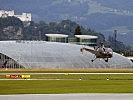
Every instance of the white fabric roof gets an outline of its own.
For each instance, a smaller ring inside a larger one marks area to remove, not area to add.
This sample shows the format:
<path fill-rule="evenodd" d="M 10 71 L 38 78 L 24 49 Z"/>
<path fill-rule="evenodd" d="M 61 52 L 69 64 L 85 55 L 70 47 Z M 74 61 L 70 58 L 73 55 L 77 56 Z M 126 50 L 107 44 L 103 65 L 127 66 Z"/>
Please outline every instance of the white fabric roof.
<path fill-rule="evenodd" d="M 49 37 L 60 38 L 68 37 L 68 35 L 60 34 L 44 34 Z"/>
<path fill-rule="evenodd" d="M 87 35 L 75 35 L 75 37 L 82 39 L 97 39 L 98 37 L 97 36 Z"/>
<path fill-rule="evenodd" d="M 97 59 L 95 62 L 91 62 L 91 58 L 92 60 L 94 57 L 94 55 L 90 53 L 88 53 L 83 55 L 80 51 L 80 49 L 84 46 L 80 45 L 65 43 L 50 42 L 42 41 L 22 41 L 18 42 L 14 41 L 0 41 L 0 53 L 2 53 L 8 56 L 17 61 L 25 67 L 27 67 L 25 68 L 31 67 L 53 68 L 114 68 L 112 67 L 119 68 L 124 68 L 133 67 L 133 63 L 125 57 L 115 53 L 113 54 L 113 58 L 110 59 L 108 63 L 102 60 Z M 89 48 L 91 47 L 86 47 Z"/>

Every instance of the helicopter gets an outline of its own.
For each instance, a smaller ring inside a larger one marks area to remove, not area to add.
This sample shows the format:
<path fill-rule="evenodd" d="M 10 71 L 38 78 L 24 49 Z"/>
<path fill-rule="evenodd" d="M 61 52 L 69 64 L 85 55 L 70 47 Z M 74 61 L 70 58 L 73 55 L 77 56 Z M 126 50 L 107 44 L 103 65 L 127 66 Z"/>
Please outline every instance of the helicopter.
<path fill-rule="evenodd" d="M 79 50 L 82 52 L 82 55 L 84 51 L 87 51 L 95 55 L 95 58 L 90 61 L 94 62 L 97 58 L 101 58 L 106 62 L 108 62 L 109 58 L 112 58 L 113 56 L 113 50 L 110 48 L 105 47 L 103 43 L 100 43 L 101 45 L 93 50 L 94 49 L 89 49 L 84 47 Z"/>

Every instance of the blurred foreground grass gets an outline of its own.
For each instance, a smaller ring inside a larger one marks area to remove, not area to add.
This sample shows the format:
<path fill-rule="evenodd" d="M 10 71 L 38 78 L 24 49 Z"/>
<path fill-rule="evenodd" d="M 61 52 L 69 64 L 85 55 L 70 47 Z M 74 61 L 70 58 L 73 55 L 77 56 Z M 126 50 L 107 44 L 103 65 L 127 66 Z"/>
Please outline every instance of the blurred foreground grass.
<path fill-rule="evenodd" d="M 55 94 L 72 93 L 133 93 L 133 80 L 99 80 L 10 80 L 2 81 L 1 79 L 0 84 L 0 94 Z"/>

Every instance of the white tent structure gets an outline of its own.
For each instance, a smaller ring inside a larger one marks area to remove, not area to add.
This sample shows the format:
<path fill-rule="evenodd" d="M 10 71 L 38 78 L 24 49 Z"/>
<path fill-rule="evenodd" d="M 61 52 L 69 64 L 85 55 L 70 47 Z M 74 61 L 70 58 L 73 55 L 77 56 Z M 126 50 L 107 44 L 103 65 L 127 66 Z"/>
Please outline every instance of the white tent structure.
<path fill-rule="evenodd" d="M 98 59 L 94 62 L 91 62 L 91 60 L 94 56 L 93 54 L 89 53 L 83 54 L 80 52 L 80 48 L 82 48 L 82 45 L 79 45 L 67 43 L 50 42 L 42 41 L 24 41 L 20 40 L 22 41 L 0 41 L 0 63 L 3 64 L 6 60 L 7 62 L 7 66 L 11 68 L 19 68 L 17 67 L 23 68 L 21 67 L 28 68 L 131 68 L 133 67 L 133 63 L 130 60 L 123 56 L 118 54 L 114 53 L 112 58 L 110 59 L 108 63 L 103 60 Z M 90 48 L 89 46 L 88 48 Z"/>

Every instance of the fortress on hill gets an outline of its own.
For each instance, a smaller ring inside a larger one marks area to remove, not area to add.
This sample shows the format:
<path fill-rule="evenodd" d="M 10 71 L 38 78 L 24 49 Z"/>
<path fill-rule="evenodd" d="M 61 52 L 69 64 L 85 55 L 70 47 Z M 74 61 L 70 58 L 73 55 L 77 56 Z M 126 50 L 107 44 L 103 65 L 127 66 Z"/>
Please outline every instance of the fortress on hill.
<path fill-rule="evenodd" d="M 15 15 L 15 14 L 14 10 L 1 10 L 0 8 L 0 18 L 5 18 L 9 16 L 13 16 L 19 18 L 21 21 L 26 22 L 30 22 L 32 17 L 31 13 L 23 13 L 20 15 Z"/>

